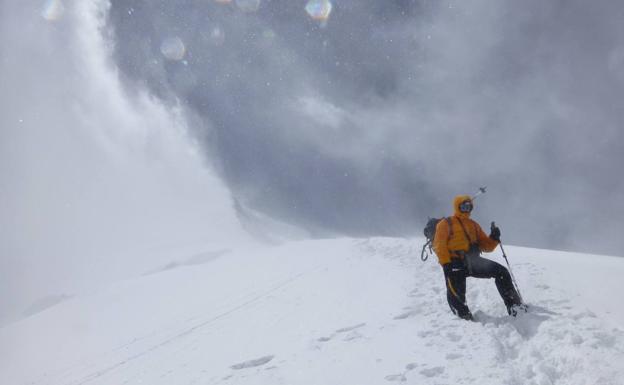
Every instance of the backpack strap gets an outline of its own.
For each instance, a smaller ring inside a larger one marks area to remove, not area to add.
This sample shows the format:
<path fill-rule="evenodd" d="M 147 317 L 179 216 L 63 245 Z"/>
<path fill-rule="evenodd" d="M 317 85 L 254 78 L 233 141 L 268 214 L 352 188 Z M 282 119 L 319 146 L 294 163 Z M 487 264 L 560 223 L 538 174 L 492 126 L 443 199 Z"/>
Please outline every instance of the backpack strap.
<path fill-rule="evenodd" d="M 445 217 L 446 221 L 449 228 L 448 236 L 447 241 L 447 242 L 452 238 L 453 234 L 453 229 L 451 217 Z"/>
<path fill-rule="evenodd" d="M 469 244 L 473 244 L 473 243 L 468 233 L 467 232 L 465 227 L 463 223 L 459 217 L 457 218 L 467 239 Z M 476 244 L 476 239 L 475 242 Z"/>
<path fill-rule="evenodd" d="M 473 227 L 476 239 L 475 238 L 475 243 L 477 243 L 477 245 L 479 241 L 478 237 L 477 224 L 475 221 L 472 221 L 473 225 Z"/>

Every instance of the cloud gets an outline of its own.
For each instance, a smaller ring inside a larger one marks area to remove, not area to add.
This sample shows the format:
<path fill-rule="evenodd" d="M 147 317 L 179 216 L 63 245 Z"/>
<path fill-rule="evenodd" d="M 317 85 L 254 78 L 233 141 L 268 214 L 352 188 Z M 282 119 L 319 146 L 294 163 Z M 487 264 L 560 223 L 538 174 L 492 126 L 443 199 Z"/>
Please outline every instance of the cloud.
<path fill-rule="evenodd" d="M 313 228 L 348 234 L 409 234 L 419 231 L 427 215 L 447 214 L 452 196 L 489 184 L 491 194 L 481 202 L 480 219 L 495 218 L 503 225 L 506 239 L 528 245 L 619 253 L 622 245 L 614 234 L 622 228 L 617 218 L 624 214 L 623 185 L 615 176 L 624 160 L 622 124 L 623 115 L 616 102 L 622 98 L 621 51 L 624 44 L 618 3 L 589 5 L 581 1 L 548 3 L 503 1 L 495 3 L 479 0 L 445 3 L 370 0 L 335 2 L 329 19 L 322 25 L 306 16 L 301 4 L 285 1 L 262 2 L 256 12 L 243 13 L 233 5 L 205 2 L 182 6 L 175 1 L 164 4 L 113 2 L 110 23 L 116 34 L 116 61 L 131 83 L 145 84 L 166 99 L 172 94 L 201 118 L 194 131 L 203 141 L 206 154 L 223 166 L 221 171 L 240 200 L 271 214 Z M 174 30 L 188 49 L 187 64 L 165 62 L 157 48 Z M 210 43 L 212 29 L 221 31 L 219 44 Z M 159 71 L 144 71 L 151 63 L 158 63 Z"/>

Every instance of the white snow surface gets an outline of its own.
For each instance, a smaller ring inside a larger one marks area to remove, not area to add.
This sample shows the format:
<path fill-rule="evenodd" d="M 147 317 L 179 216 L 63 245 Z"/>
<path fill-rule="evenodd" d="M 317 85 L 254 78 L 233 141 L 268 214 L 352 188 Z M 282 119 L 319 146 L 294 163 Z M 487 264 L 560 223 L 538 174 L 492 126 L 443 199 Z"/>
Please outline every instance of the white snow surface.
<path fill-rule="evenodd" d="M 414 384 L 624 384 L 624 313 L 620 298 L 624 290 L 624 258 L 620 258 L 508 247 L 507 252 L 522 293 L 532 310 L 515 318 L 508 316 L 492 280 L 468 279 L 468 301 L 477 322 L 462 321 L 451 314 L 446 301 L 442 272 L 434 257 L 424 263 L 419 260 L 421 239 L 372 238 L 305 241 L 195 256 L 94 291 L 63 299 L 47 309 L 0 329 L 0 384 L 101 385 L 140 384 L 381 384 L 399 382 Z M 504 264 L 498 251 L 488 256 Z"/>

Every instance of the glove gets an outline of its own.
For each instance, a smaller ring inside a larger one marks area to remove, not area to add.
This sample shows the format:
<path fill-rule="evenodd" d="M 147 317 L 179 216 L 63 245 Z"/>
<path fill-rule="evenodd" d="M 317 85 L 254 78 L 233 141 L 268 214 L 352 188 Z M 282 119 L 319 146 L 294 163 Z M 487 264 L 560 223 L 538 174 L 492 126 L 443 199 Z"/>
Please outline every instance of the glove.
<path fill-rule="evenodd" d="M 494 222 L 492 222 L 491 225 L 491 231 L 489 237 L 491 239 L 495 241 L 500 242 L 500 238 L 501 234 L 500 229 L 496 226 Z"/>

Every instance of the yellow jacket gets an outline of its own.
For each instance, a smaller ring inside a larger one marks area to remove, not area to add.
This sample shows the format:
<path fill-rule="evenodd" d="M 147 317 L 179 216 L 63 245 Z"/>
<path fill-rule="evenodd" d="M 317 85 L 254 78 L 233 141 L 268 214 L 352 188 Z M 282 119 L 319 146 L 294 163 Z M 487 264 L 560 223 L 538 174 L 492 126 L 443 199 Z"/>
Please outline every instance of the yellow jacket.
<path fill-rule="evenodd" d="M 462 213 L 459 209 L 459 205 L 466 200 L 471 200 L 471 196 L 461 195 L 454 198 L 454 215 L 449 217 L 451 224 L 451 228 L 449 228 L 449 224 L 447 219 L 443 219 L 437 223 L 435 237 L 433 243 L 434 250 L 439 259 L 439 263 L 443 265 L 450 262 L 451 257 L 463 258 L 463 255 L 455 253 L 459 251 L 467 252 L 470 248 L 470 244 L 478 244 L 481 251 L 490 252 L 494 250 L 498 245 L 498 241 L 492 240 L 489 236 L 485 234 L 479 224 L 470 219 L 470 213 Z M 469 239 L 465 238 L 467 234 Z"/>

